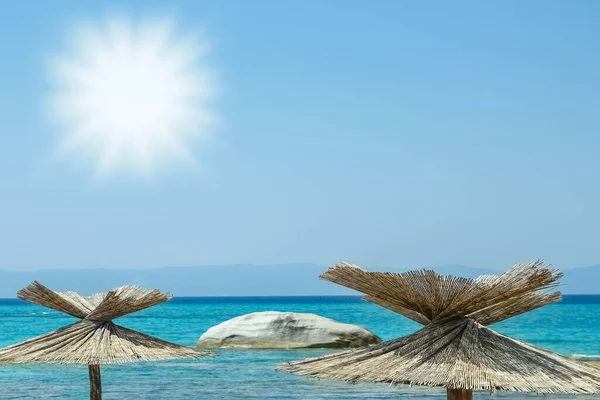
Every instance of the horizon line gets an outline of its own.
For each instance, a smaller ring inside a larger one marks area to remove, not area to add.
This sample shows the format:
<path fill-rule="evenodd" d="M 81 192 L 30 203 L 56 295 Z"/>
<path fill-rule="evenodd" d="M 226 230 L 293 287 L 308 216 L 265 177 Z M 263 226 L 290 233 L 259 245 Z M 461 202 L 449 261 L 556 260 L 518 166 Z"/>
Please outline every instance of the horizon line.
<path fill-rule="evenodd" d="M 254 296 L 250 295 L 239 295 L 241 296 L 234 295 L 216 296 L 212 295 L 196 296 L 177 296 L 173 295 L 172 299 L 220 299 L 239 298 L 237 299 L 245 298 L 249 299 L 254 298 L 358 298 L 370 304 L 369 300 L 364 300 L 365 295 L 360 295 L 258 295 Z M 593 296 L 600 297 L 600 293 L 560 293 L 564 296 Z M 27 304 L 38 306 L 25 300 L 20 299 L 16 297 L 12 298 L 8 298 L 0 297 L 0 301 L 7 300 L 17 300 Z M 167 302 L 163 303 L 164 304 L 169 303 Z M 376 305 L 378 304 L 372 303 L 370 303 Z"/>

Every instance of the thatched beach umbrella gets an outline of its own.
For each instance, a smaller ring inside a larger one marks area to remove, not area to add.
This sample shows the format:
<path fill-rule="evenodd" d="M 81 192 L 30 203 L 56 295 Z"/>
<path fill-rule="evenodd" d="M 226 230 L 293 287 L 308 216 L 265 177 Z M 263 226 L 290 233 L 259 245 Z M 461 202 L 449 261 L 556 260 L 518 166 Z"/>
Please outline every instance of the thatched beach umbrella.
<path fill-rule="evenodd" d="M 534 263 L 516 265 L 501 276 L 487 275 L 472 279 L 441 275 L 427 270 L 402 273 L 369 272 L 347 263 L 340 263 L 323 274 L 320 278 L 366 293 L 365 299 L 403 315 L 425 326 L 414 334 L 358 350 L 344 352 L 278 365 L 277 369 L 301 375 L 355 382 L 362 381 L 442 387 L 447 389 L 448 399 L 472 399 L 473 390 L 504 390 L 524 392 L 578 394 L 592 394 L 600 391 L 600 369 L 506 336 L 489 329 L 489 325 L 561 300 L 560 292 L 553 290 L 562 274 L 539 261 Z"/>
<path fill-rule="evenodd" d="M 85 297 L 73 292 L 54 292 L 36 281 L 18 292 L 18 298 L 66 313 L 82 320 L 52 332 L 8 347 L 0 350 L 0 363 L 24 364 L 31 363 L 82 364 L 89 366 L 90 399 L 97 400 L 101 399 L 100 365 L 145 361 L 151 361 L 208 356 L 216 356 L 215 353 L 177 345 L 120 326 L 112 322 L 113 319 L 168 301 L 172 296 L 156 290 L 149 290 L 134 286 L 123 286 L 105 293 Z"/>

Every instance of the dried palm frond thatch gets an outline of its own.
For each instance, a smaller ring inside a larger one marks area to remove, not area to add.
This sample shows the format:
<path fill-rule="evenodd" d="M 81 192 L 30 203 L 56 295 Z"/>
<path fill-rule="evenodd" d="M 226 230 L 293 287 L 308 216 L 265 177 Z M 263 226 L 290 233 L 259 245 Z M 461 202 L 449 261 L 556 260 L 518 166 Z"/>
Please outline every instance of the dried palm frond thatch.
<path fill-rule="evenodd" d="M 0 350 L 0 363 L 9 363 L 13 364 L 34 363 L 82 364 L 89 365 L 90 387 L 90 399 L 101 399 L 100 365 L 145 361 L 152 361 L 187 358 L 196 358 L 205 356 L 214 357 L 215 353 L 177 345 L 120 326 L 112 322 L 113 319 L 171 300 L 171 295 L 134 286 L 123 286 L 103 294 L 83 296 L 73 292 L 54 292 L 38 282 L 34 282 L 18 292 L 18 298 L 68 314 L 82 320 L 52 332 L 5 348 Z"/>
<path fill-rule="evenodd" d="M 544 393 L 587 394 L 600 392 L 600 369 L 497 333 L 486 326 L 561 300 L 560 292 L 554 290 L 562 274 L 540 261 L 527 264 L 518 264 L 500 276 L 487 275 L 474 279 L 440 275 L 433 271 L 425 270 L 402 273 L 368 272 L 352 264 L 340 263 L 323 274 L 320 278 L 366 293 L 365 299 L 396 312 L 424 325 L 422 329 L 411 335 L 358 350 L 343 352 L 306 360 L 280 364 L 276 369 L 296 374 L 354 382 L 360 381 L 431 386 L 448 388 L 448 398 L 471 399 L 473 390 L 503 390 Z"/>

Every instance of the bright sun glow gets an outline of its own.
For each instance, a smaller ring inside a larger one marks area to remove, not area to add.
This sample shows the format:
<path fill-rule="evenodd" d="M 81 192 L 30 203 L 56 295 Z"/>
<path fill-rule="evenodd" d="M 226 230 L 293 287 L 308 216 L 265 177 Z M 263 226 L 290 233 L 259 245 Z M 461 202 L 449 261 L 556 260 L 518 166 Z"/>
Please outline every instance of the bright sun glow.
<path fill-rule="evenodd" d="M 195 138 L 203 136 L 213 118 L 207 106 L 214 89 L 211 75 L 204 64 L 205 47 L 193 38 L 175 37 L 171 23 L 164 21 L 143 21 L 137 24 L 127 20 L 112 18 L 101 26 L 86 25 L 76 31 L 72 50 L 53 61 L 54 90 L 51 97 L 51 114 L 61 125 L 60 151 L 92 164 L 101 176 L 123 173 L 149 175 L 159 168 L 192 161 L 190 149 Z"/>

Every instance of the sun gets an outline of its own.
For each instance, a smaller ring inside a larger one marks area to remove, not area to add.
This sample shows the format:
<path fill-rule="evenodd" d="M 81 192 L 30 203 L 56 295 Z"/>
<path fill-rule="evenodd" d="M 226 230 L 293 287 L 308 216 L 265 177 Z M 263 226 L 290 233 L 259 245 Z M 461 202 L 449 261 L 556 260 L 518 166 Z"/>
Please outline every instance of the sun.
<path fill-rule="evenodd" d="M 149 176 L 159 169 L 179 164 L 188 165 L 193 162 L 192 149 L 197 139 L 205 136 L 215 118 L 209 106 L 215 91 L 213 74 L 206 64 L 206 44 L 191 35 L 177 37 L 172 20 L 145 20 L 135 21 L 123 18 L 107 18 L 102 24 L 81 24 L 72 36 L 76 38 L 69 49 L 53 59 L 51 66 L 53 88 L 50 97 L 50 114 L 59 127 L 59 154 L 68 155 L 93 167 L 99 175 L 106 176 L 124 173 Z"/>

